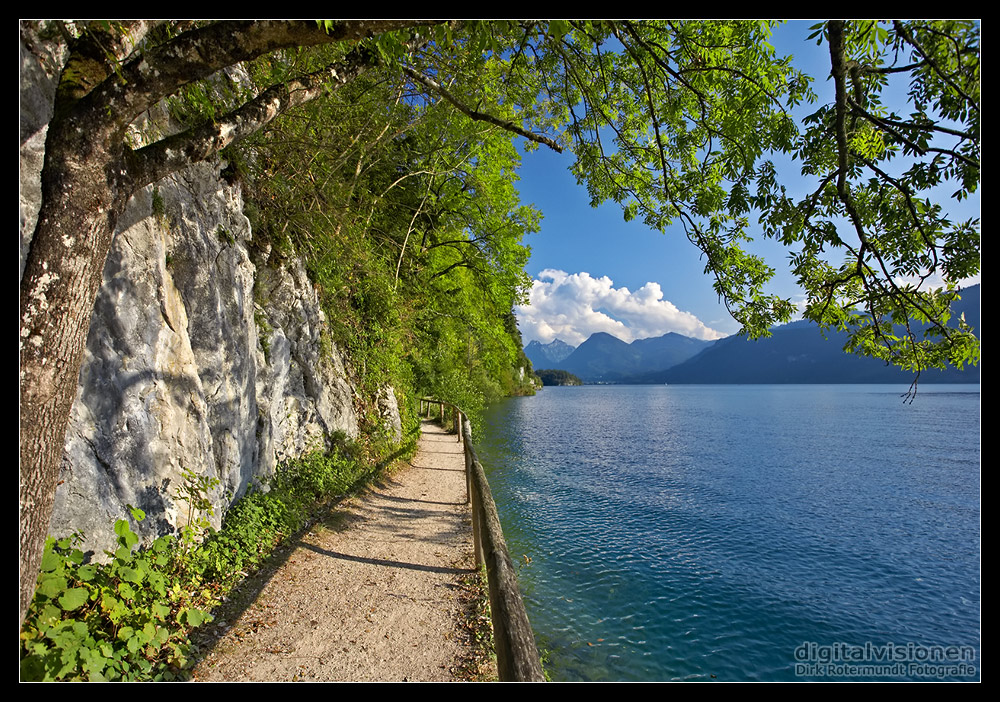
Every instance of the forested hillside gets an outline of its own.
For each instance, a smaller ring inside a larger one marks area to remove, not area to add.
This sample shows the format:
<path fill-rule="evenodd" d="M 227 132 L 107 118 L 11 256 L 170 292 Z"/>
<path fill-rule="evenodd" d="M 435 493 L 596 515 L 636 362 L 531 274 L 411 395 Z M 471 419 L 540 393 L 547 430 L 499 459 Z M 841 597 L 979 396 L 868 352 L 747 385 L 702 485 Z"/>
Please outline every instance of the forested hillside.
<path fill-rule="evenodd" d="M 528 254 L 521 238 L 537 228 L 541 214 L 519 203 L 515 184 L 518 156 L 510 134 L 487 123 L 458 118 L 449 104 L 429 100 L 402 76 L 371 73 L 359 77 L 338 91 L 279 118 L 251 137 L 221 152 L 228 165 L 224 175 L 242 183 L 255 246 L 271 249 L 273 257 L 302 257 L 329 321 L 333 342 L 345 349 L 359 374 L 362 396 L 371 396 L 387 381 L 407 396 L 416 391 L 439 396 L 474 411 L 488 401 L 512 392 L 519 382 L 518 351 L 522 345 L 511 313 L 529 282 L 523 270 Z M 321 50 L 289 52 L 287 56 L 262 58 L 244 67 L 257 91 L 282 80 L 289 72 L 308 73 L 336 60 L 344 49 L 336 46 Z M 177 101 L 178 112 L 202 119 L 196 90 Z"/>

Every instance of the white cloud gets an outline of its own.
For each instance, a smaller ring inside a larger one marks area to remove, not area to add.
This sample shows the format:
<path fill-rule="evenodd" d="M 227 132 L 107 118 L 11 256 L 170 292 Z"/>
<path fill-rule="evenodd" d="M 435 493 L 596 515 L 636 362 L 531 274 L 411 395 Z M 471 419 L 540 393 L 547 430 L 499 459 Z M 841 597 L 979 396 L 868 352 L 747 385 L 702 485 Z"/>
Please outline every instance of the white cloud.
<path fill-rule="evenodd" d="M 648 282 L 633 293 L 627 287 L 615 288 L 611 279 L 605 276 L 596 279 L 586 272 L 570 274 L 560 270 L 545 269 L 534 282 L 528 304 L 515 308 L 524 341 L 538 340 L 546 344 L 556 338 L 577 346 L 595 332 L 607 332 L 627 342 L 674 332 L 698 339 L 717 339 L 725 335 L 707 326 L 690 313 L 681 311 L 673 304 L 665 299 L 658 283 Z"/>
<path fill-rule="evenodd" d="M 947 284 L 942 274 L 938 272 L 924 279 L 918 276 L 898 276 L 893 279 L 897 284 L 904 285 L 920 286 L 922 290 L 931 290 L 946 287 Z M 975 276 L 955 281 L 959 288 L 964 288 L 981 283 L 981 275 L 977 274 Z M 926 274 L 926 271 L 921 271 L 922 274 Z"/>

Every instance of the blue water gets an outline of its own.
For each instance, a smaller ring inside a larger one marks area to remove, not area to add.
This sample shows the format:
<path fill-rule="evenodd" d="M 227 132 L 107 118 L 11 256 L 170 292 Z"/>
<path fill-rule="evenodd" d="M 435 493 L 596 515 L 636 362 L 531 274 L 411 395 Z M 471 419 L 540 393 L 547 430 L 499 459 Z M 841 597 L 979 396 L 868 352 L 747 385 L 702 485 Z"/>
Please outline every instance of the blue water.
<path fill-rule="evenodd" d="M 896 386 L 593 386 L 545 389 L 535 397 L 513 398 L 489 409 L 480 448 L 531 619 L 553 680 L 685 680 L 978 679 L 980 627 L 980 398 L 978 386 L 922 386 L 914 404 L 904 404 Z M 842 660 L 864 645 L 895 648 L 894 658 L 866 650 L 864 659 Z M 910 666 L 928 655 L 950 656 L 941 667 Z M 896 668 L 851 667 L 896 661 Z"/>

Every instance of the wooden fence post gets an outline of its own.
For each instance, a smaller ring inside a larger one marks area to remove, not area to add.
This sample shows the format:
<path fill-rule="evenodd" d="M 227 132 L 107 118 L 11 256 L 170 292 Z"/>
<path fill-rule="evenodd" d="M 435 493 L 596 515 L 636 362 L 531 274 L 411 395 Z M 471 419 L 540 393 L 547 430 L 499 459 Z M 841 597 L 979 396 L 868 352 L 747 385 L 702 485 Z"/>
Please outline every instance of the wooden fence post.
<path fill-rule="evenodd" d="M 473 465 L 475 461 L 474 449 L 471 440 L 471 425 L 467 418 L 462 422 L 462 433 L 466 434 L 464 448 L 467 485 L 467 498 L 471 504 L 475 561 L 478 568 L 486 566 L 483 550 L 483 543 L 481 529 L 482 516 L 480 507 L 482 503 L 481 495 L 479 495 L 473 475 Z"/>

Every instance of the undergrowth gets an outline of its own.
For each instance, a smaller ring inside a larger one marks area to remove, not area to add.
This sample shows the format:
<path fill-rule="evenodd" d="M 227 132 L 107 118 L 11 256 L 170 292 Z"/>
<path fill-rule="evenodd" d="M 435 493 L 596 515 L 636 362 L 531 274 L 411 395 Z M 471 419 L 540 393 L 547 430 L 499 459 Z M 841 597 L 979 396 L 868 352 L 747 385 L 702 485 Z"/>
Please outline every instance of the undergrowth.
<path fill-rule="evenodd" d="M 352 490 L 374 477 L 378 470 L 354 445 L 328 453 L 316 453 L 286 465 L 262 486 L 251 488 L 227 513 L 218 532 L 210 527 L 206 518 L 212 507 L 206 496 L 213 482 L 187 471 L 175 497 L 188 503 L 188 525 L 181 529 L 180 536 L 162 536 L 145 548 L 136 548 L 139 540 L 128 518 L 116 521 L 117 544 L 107 563 L 94 563 L 78 548 L 82 535 L 47 540 L 35 597 L 21 630 L 21 680 L 182 680 L 193 656 L 190 636 L 194 629 L 212 619 L 211 611 L 250 572 L 256 569 L 281 542 L 304 528 L 323 502 Z M 130 518 L 137 523 L 145 518 L 143 511 L 130 507 Z"/>
<path fill-rule="evenodd" d="M 494 636 L 485 567 L 481 567 L 476 571 L 468 574 L 461 579 L 462 595 L 464 610 L 461 625 L 466 644 L 465 649 L 466 653 L 453 672 L 458 679 L 465 681 L 494 681 L 498 680 Z"/>

